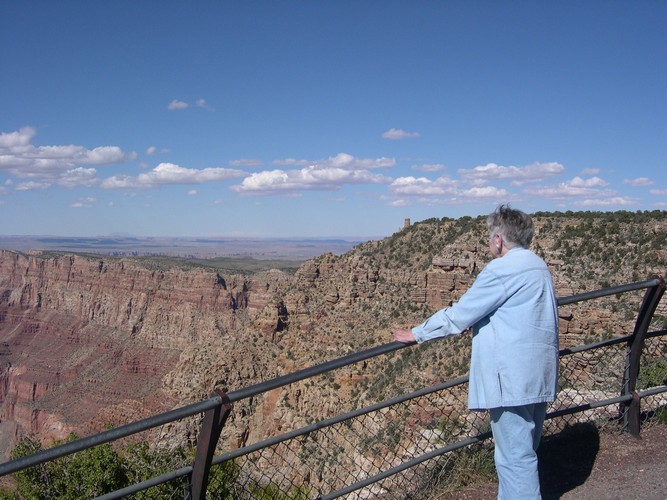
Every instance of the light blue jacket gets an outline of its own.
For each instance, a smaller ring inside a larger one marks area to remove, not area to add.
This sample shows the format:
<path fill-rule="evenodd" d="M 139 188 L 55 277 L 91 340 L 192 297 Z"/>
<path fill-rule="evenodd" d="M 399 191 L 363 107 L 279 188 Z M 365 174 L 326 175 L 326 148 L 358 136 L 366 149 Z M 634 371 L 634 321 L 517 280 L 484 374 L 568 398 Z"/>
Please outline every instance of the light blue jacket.
<path fill-rule="evenodd" d="M 557 390 L 558 366 L 558 326 L 557 303 L 551 276 L 544 261 L 531 251 L 520 247 L 515 247 L 502 257 L 494 259 L 482 270 L 469 290 L 451 307 L 440 310 L 422 324 L 411 330 L 418 343 L 437 338 L 458 334 L 473 326 L 473 335 L 469 385 L 468 406 L 472 410 L 521 405 L 553 401 Z"/>

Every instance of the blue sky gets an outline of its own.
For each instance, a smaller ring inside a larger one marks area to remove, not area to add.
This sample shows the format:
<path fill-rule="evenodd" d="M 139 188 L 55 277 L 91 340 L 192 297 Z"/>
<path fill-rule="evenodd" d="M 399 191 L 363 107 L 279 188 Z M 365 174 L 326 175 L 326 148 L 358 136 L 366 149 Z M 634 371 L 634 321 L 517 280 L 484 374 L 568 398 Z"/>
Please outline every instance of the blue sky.
<path fill-rule="evenodd" d="M 391 235 L 405 220 L 485 214 L 505 201 L 522 210 L 667 210 L 667 1 L 399 1 L 395 0 L 279 1 L 7 1 L 0 3 L 0 234 L 80 236 L 123 234 L 146 236 L 371 237 Z"/>

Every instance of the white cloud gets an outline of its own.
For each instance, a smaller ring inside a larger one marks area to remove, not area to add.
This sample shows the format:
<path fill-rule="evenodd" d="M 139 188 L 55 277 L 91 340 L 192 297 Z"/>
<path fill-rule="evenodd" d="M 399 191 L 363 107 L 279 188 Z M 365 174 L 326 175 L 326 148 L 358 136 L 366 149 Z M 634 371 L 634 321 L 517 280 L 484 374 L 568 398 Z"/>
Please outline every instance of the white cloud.
<path fill-rule="evenodd" d="M 421 165 L 414 165 L 411 167 L 413 170 L 427 172 L 437 172 L 441 171 L 445 169 L 445 166 L 441 164 L 425 164 Z"/>
<path fill-rule="evenodd" d="M 171 111 L 182 110 L 186 109 L 190 107 L 189 103 L 178 99 L 174 99 L 167 105 L 167 109 Z M 208 104 L 205 99 L 201 98 L 196 100 L 194 105 L 199 108 L 209 111 L 215 110 L 210 106 Z"/>
<path fill-rule="evenodd" d="M 187 193 L 188 196 L 196 196 L 198 193 L 199 192 L 195 189 L 191 189 L 193 190 L 189 190 Z"/>
<path fill-rule="evenodd" d="M 453 179 L 446 175 L 433 180 L 423 177 L 401 177 L 394 180 L 390 186 L 391 195 L 400 197 L 391 205 L 400 206 L 406 202 L 404 197 L 412 197 L 417 203 L 431 204 L 452 204 L 475 203 L 482 201 L 494 200 L 506 202 L 516 198 L 505 189 L 486 185 L 462 188 L 462 181 Z"/>
<path fill-rule="evenodd" d="M 408 206 L 409 204 L 406 200 L 400 199 L 399 200 L 395 200 L 389 203 L 389 206 L 400 207 Z"/>
<path fill-rule="evenodd" d="M 70 208 L 81 209 L 92 208 L 95 206 L 93 205 L 97 200 L 97 199 L 93 197 L 88 197 L 84 198 L 80 198 L 77 202 L 70 204 Z"/>
<path fill-rule="evenodd" d="M 208 105 L 205 99 L 197 99 L 195 103 L 197 107 L 204 109 L 208 111 L 213 111 L 213 108 Z"/>
<path fill-rule="evenodd" d="M 99 165 L 104 165 L 120 163 L 128 159 L 134 159 L 135 155 L 132 153 L 126 155 L 119 147 L 113 146 L 96 147 L 92 150 L 86 150 L 80 146 L 74 157 L 74 163 L 78 164 Z"/>
<path fill-rule="evenodd" d="M 232 190 L 240 194 L 265 195 L 277 194 L 294 195 L 303 191 L 333 191 L 341 189 L 344 185 L 359 184 L 379 184 L 391 182 L 391 178 L 362 169 L 358 170 L 330 167 L 320 168 L 311 166 L 297 170 L 276 170 L 254 173 L 244 179 L 240 185 L 233 186 Z"/>
<path fill-rule="evenodd" d="M 350 154 L 341 152 L 334 156 L 323 159 L 313 161 L 309 160 L 289 158 L 273 161 L 273 164 L 280 166 L 287 167 L 293 166 L 298 167 L 311 167 L 316 169 L 339 168 L 347 170 L 389 168 L 394 167 L 396 163 L 395 159 L 384 157 L 373 159 L 363 159 L 357 158 Z"/>
<path fill-rule="evenodd" d="M 103 180 L 100 184 L 100 187 L 104 189 L 120 189 L 147 188 L 152 186 L 143 186 L 138 182 L 135 177 L 124 175 L 120 175 L 118 176 L 113 176 Z"/>
<path fill-rule="evenodd" d="M 384 177 L 361 171 L 352 172 L 341 169 L 326 169 L 316 170 L 312 168 L 304 168 L 306 169 L 288 171 L 280 170 L 265 171 L 252 174 L 244 179 L 240 185 L 233 186 L 232 190 L 241 194 L 263 194 L 292 193 L 301 191 L 314 190 L 326 191 L 339 189 L 346 184 L 389 182 Z"/>
<path fill-rule="evenodd" d="M 368 169 L 385 168 L 394 167 L 396 163 L 394 159 L 383 157 L 375 159 L 360 159 L 346 153 L 340 153 L 333 157 L 315 162 L 313 166 L 316 168 L 339 168 L 347 170 Z"/>
<path fill-rule="evenodd" d="M 290 158 L 274 162 L 286 166 L 300 166 L 304 168 L 288 169 L 276 169 L 254 173 L 244 179 L 241 184 L 232 187 L 232 190 L 240 194 L 255 195 L 263 195 L 280 194 L 290 196 L 294 196 L 303 191 L 333 191 L 341 189 L 344 185 L 359 184 L 375 184 L 390 183 L 392 179 L 383 175 L 372 173 L 373 169 L 394 167 L 396 161 L 391 158 L 364 159 L 355 157 L 346 153 L 340 153 L 335 156 L 316 161 L 299 160 Z"/>
<path fill-rule="evenodd" d="M 608 186 L 608 183 L 599 177 L 593 177 L 589 179 L 584 179 L 578 176 L 571 180 L 552 186 L 532 188 L 524 191 L 528 194 L 549 199 L 563 199 L 579 197 L 586 198 L 598 198 L 611 197 L 615 195 L 616 191 L 609 189 L 601 189 Z"/>
<path fill-rule="evenodd" d="M 114 146 L 105 146 L 97 147 L 91 150 L 79 145 L 66 145 L 34 146 L 32 141 L 36 134 L 35 128 L 25 126 L 18 131 L 0 134 L 0 170 L 18 178 L 34 180 L 36 184 L 22 184 L 21 189 L 32 189 L 38 185 L 40 189 L 51 184 L 59 184 L 69 187 L 80 185 L 92 186 L 96 181 L 96 170 L 92 168 L 84 169 L 79 165 L 108 165 L 122 163 L 134 158 L 134 153 L 124 153 L 121 148 Z"/>
<path fill-rule="evenodd" d="M 50 183 L 44 183 L 32 181 L 28 181 L 17 184 L 15 190 L 20 191 L 41 190 L 46 189 L 50 187 Z"/>
<path fill-rule="evenodd" d="M 588 179 L 584 179 L 576 175 L 570 182 L 569 180 L 569 185 L 575 187 L 585 188 L 596 187 L 604 187 L 608 186 L 608 183 L 602 179 L 598 177 L 592 177 Z"/>
<path fill-rule="evenodd" d="M 92 187 L 99 181 L 97 177 L 96 169 L 92 168 L 87 169 L 80 167 L 68 171 L 61 175 L 57 182 L 60 185 L 71 188 L 81 185 L 88 187 Z"/>
<path fill-rule="evenodd" d="M 158 148 L 155 146 L 151 146 L 146 149 L 145 153 L 150 156 L 153 156 L 157 154 L 168 153 L 170 150 L 167 148 Z"/>
<path fill-rule="evenodd" d="M 169 163 L 161 163 L 151 171 L 134 176 L 113 176 L 102 181 L 100 185 L 103 189 L 118 189 L 125 188 L 144 189 L 156 187 L 161 185 L 194 184 L 200 184 L 210 182 L 223 181 L 245 177 L 247 173 L 237 170 L 222 168 L 211 168 L 199 169 L 185 168 L 175 164 Z"/>
<path fill-rule="evenodd" d="M 457 182 L 445 176 L 440 177 L 434 181 L 424 177 L 416 178 L 412 176 L 400 177 L 396 179 L 391 183 L 390 188 L 391 192 L 396 195 L 407 196 L 432 196 L 455 195 L 458 191 L 457 186 Z"/>
<path fill-rule="evenodd" d="M 587 207 L 596 206 L 606 207 L 611 206 L 629 206 L 636 205 L 641 201 L 637 198 L 629 197 L 608 197 L 610 198 L 592 199 L 586 199 L 580 202 L 575 203 L 575 205 Z"/>
<path fill-rule="evenodd" d="M 287 167 L 294 166 L 309 166 L 314 162 L 307 160 L 300 160 L 292 158 L 287 158 L 285 159 L 275 160 L 272 162 L 274 165 Z"/>
<path fill-rule="evenodd" d="M 263 162 L 259 160 L 242 158 L 242 159 L 235 160 L 229 161 L 229 165 L 233 167 L 259 167 L 263 165 Z"/>
<path fill-rule="evenodd" d="M 461 196 L 467 199 L 506 199 L 510 196 L 507 190 L 503 189 L 499 189 L 495 187 L 489 186 L 483 187 L 475 187 L 465 190 L 461 191 Z"/>
<path fill-rule="evenodd" d="M 648 192 L 653 195 L 667 195 L 667 189 L 652 189 Z"/>
<path fill-rule="evenodd" d="M 654 182 L 650 179 L 645 177 L 637 177 L 639 178 L 631 179 L 624 179 L 622 183 L 633 186 L 646 186 L 654 184 L 652 183 Z"/>
<path fill-rule="evenodd" d="M 188 103 L 187 103 L 183 101 L 174 99 L 168 104 L 167 109 L 171 111 L 176 110 L 181 110 L 186 109 L 189 107 Z"/>
<path fill-rule="evenodd" d="M 512 179 L 515 185 L 521 185 L 525 183 L 540 181 L 563 172 L 565 168 L 560 163 L 554 162 L 550 162 L 544 163 L 537 162 L 523 167 L 511 166 L 503 166 L 492 163 L 475 167 L 472 169 L 459 169 L 458 172 L 464 180 L 472 182 L 475 181 L 486 181 L 490 179 Z"/>
<path fill-rule="evenodd" d="M 5 150 L 10 150 L 17 154 L 23 152 L 32 148 L 31 142 L 36 132 L 33 127 L 23 127 L 18 131 L 7 133 L 0 133 L 0 151 Z"/>
<path fill-rule="evenodd" d="M 87 197 L 83 198 L 80 198 L 77 202 L 70 204 L 70 208 L 80 209 L 83 208 L 93 208 L 93 204 L 97 201 L 97 199 L 93 197 Z"/>
<path fill-rule="evenodd" d="M 415 132 L 410 132 L 400 129 L 392 128 L 382 133 L 382 138 L 386 139 L 395 140 L 400 140 L 410 138 L 415 138 L 419 137 L 419 133 Z"/>

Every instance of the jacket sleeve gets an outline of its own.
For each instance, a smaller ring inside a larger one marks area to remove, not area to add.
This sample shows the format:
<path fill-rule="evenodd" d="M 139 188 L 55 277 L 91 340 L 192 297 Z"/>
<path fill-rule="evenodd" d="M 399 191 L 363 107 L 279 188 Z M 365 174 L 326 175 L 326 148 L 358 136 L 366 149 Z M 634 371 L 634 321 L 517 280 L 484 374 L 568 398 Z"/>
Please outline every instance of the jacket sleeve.
<path fill-rule="evenodd" d="M 417 342 L 420 343 L 437 338 L 459 334 L 479 321 L 493 313 L 507 299 L 507 293 L 501 279 L 487 266 L 480 273 L 470 288 L 461 298 L 458 302 L 449 307 L 437 312 L 420 325 L 413 328 L 412 332 Z"/>

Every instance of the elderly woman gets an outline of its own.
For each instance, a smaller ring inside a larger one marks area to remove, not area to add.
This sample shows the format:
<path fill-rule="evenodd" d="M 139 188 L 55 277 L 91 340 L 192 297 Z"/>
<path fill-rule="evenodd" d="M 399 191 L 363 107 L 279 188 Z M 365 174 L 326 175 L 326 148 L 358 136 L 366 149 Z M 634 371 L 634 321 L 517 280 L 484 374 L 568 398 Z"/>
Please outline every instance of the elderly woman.
<path fill-rule="evenodd" d="M 472 326 L 473 334 L 469 384 L 468 407 L 472 410 L 489 410 L 495 446 L 494 455 L 499 482 L 498 499 L 540 499 L 540 491 L 536 452 L 540 439 L 547 403 L 554 400 L 557 388 L 558 354 L 558 332 L 557 303 L 551 276 L 544 261 L 528 249 L 533 235 L 533 222 L 527 214 L 506 206 L 500 206 L 487 219 L 489 234 L 489 250 L 493 259 L 480 273 L 473 284 L 457 303 L 436 313 L 420 325 L 408 330 L 395 330 L 394 339 L 403 343 L 422 342 L 461 333 Z"/>

